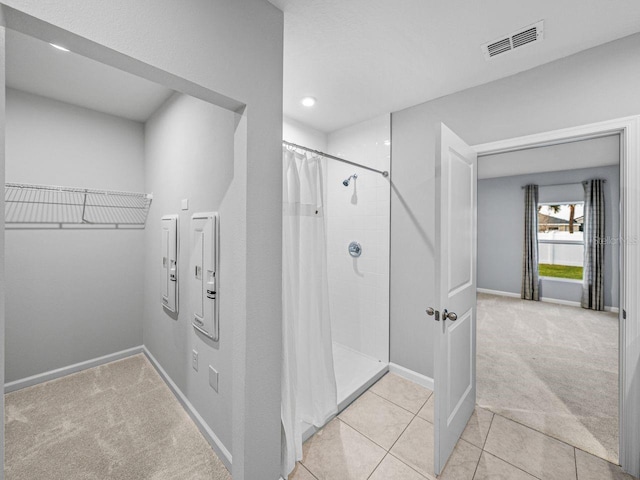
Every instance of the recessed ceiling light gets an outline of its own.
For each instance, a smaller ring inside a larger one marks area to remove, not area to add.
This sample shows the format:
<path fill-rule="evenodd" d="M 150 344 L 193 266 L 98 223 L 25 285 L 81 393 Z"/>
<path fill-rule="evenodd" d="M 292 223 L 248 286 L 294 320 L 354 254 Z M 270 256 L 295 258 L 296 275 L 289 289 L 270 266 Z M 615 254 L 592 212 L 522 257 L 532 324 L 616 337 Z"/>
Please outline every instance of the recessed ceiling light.
<path fill-rule="evenodd" d="M 66 48 L 56 44 L 52 43 L 50 43 L 51 46 L 55 48 L 64 52 L 69 52 L 70 50 Z"/>
<path fill-rule="evenodd" d="M 306 107 L 311 107 L 315 105 L 316 101 L 317 100 L 313 97 L 309 96 L 308 97 L 304 97 L 301 101 L 302 105 Z"/>

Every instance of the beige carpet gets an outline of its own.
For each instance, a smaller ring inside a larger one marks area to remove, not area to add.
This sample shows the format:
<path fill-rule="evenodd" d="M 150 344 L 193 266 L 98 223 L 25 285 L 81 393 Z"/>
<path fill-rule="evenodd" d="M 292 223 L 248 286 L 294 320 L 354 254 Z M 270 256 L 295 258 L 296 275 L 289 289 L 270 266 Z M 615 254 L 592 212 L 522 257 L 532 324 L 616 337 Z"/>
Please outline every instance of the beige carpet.
<path fill-rule="evenodd" d="M 232 479 L 229 473 L 210 447 L 193 422 L 143 354 L 135 356 L 5 395 L 6 444 L 5 474 L 7 480 L 116 480 L 169 480 L 204 479 L 211 480 Z"/>
<path fill-rule="evenodd" d="M 489 295 L 478 294 L 477 365 L 478 405 L 528 426 L 614 463 L 618 463 L 618 323 L 617 314 L 591 311 L 579 308 Z"/>

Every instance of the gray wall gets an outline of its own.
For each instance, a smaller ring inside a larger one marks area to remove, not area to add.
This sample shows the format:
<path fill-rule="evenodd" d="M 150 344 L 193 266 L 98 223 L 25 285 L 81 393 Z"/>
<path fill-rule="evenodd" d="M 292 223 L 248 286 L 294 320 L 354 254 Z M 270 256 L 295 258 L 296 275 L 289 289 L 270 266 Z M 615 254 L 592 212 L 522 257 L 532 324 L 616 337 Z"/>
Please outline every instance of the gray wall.
<path fill-rule="evenodd" d="M 524 221 L 523 212 L 523 191 L 521 186 L 529 184 L 548 185 L 559 183 L 577 183 L 594 178 L 603 178 L 607 180 L 605 184 L 605 235 L 619 238 L 619 166 L 614 166 L 602 167 L 484 179 L 478 182 L 478 242 L 477 285 L 480 288 L 520 294 Z M 606 244 L 604 281 L 605 289 L 605 305 L 618 307 L 618 286 L 619 280 L 618 245 Z M 555 280 L 545 278 L 541 280 L 541 296 L 548 298 L 579 302 L 581 297 L 582 282 L 578 281 Z M 557 147 L 548 147 L 536 150 L 537 154 L 544 156 L 552 153 L 544 150 L 552 150 Z M 617 147 L 611 154 L 618 155 Z M 515 154 L 503 154 L 513 158 Z"/>
<path fill-rule="evenodd" d="M 155 194 L 145 232 L 144 344 L 198 411 L 229 451 L 231 450 L 232 372 L 232 351 L 233 327 L 241 313 L 236 306 L 243 300 L 237 296 L 238 285 L 242 280 L 235 267 L 242 255 L 241 247 L 234 242 L 239 232 L 238 220 L 241 216 L 242 183 L 234 177 L 233 141 L 236 118 L 233 113 L 189 96 L 175 94 L 146 122 L 146 186 Z M 194 212 L 218 211 L 220 215 L 220 268 L 218 285 L 220 308 L 220 341 L 215 343 L 195 331 L 191 324 L 188 300 L 187 280 L 189 271 L 190 217 Z M 179 263 L 179 315 L 173 315 L 162 308 L 160 291 L 161 253 L 160 218 L 167 214 L 179 214 L 180 242 Z M 208 384 L 208 368 L 211 364 L 219 373 L 219 392 L 215 392 Z M 194 348 L 199 353 L 199 368 L 197 372 L 191 368 L 191 353 Z M 181 211 L 181 200 L 189 198 L 189 211 Z"/>
<path fill-rule="evenodd" d="M 5 332 L 6 366 L 5 378 L 8 382 L 101 356 L 142 344 L 143 230 L 10 230 L 6 232 L 6 327 Z M 6 181 L 140 192 L 144 192 L 144 132 L 142 124 L 7 88 L 6 165 Z"/>
<path fill-rule="evenodd" d="M 427 376 L 433 377 L 433 332 L 435 322 L 424 315 L 424 308 L 434 302 L 434 189 L 436 136 L 442 121 L 471 145 L 632 115 L 640 113 L 640 33 L 516 75 L 431 101 L 393 114 L 392 119 L 392 165 L 391 314 L 391 361 Z"/>
<path fill-rule="evenodd" d="M 165 79 L 187 93 L 209 95 L 201 90 L 201 86 L 242 103 L 243 118 L 238 122 L 235 133 L 235 155 L 242 159 L 242 171 L 235 171 L 243 181 L 242 213 L 240 217 L 243 227 L 236 241 L 243 247 L 243 257 L 236 267 L 244 285 L 239 291 L 245 313 L 234 326 L 233 353 L 233 403 L 233 480 L 249 478 L 277 479 L 280 471 L 280 363 L 281 341 L 281 183 L 283 13 L 265 0 L 246 0 L 239 2 L 224 0 L 195 0 L 187 4 L 174 0 L 157 0 L 152 3 L 123 0 L 70 0 L 63 2 L 34 2 L 30 0 L 3 0 L 3 11 L 8 27 L 32 34 L 48 41 L 62 40 L 70 49 L 104 59 L 112 64 L 134 68 L 152 78 Z M 166 32 L 181 32 L 171 36 Z M 2 157 L 0 169 L 5 165 Z"/>

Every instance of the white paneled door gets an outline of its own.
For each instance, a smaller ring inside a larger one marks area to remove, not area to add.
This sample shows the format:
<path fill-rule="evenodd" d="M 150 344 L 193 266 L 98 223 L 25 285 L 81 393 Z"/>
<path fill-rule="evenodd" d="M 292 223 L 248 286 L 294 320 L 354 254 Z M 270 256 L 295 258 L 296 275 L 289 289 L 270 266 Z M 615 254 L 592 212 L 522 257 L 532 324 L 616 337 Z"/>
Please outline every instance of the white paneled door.
<path fill-rule="evenodd" d="M 435 280 L 437 305 L 430 320 L 437 321 L 434 338 L 435 348 L 435 409 L 434 413 L 435 431 L 435 473 L 440 474 L 474 410 L 476 398 L 476 267 L 477 153 L 442 123 L 436 155 L 436 223 L 437 231 Z"/>

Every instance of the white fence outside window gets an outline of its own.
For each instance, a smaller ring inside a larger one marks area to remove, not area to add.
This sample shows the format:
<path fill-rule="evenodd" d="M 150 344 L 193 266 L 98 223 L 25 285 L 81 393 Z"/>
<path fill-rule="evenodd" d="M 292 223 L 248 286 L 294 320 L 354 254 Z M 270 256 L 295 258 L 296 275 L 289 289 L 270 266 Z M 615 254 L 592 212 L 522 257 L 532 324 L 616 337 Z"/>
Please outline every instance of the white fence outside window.
<path fill-rule="evenodd" d="M 583 236 L 583 232 L 579 232 L 576 227 L 576 231 L 572 235 L 568 232 L 560 231 L 538 232 L 539 254 L 539 263 L 544 264 L 575 266 L 583 266 L 584 251 Z"/>

